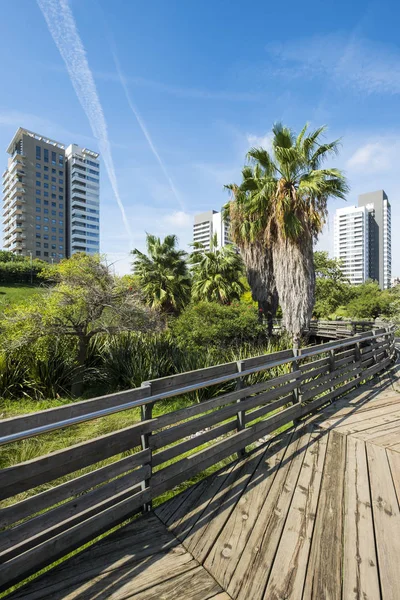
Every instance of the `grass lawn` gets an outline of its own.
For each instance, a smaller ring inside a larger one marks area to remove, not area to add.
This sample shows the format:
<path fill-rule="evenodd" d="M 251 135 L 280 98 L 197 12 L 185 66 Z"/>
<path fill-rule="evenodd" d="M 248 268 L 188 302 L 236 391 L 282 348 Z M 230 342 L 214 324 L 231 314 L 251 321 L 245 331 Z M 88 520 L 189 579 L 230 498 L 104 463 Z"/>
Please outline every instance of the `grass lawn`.
<path fill-rule="evenodd" d="M 16 285 L 10 285 L 0 286 L 0 310 L 4 305 L 15 304 L 20 303 L 27 300 L 31 296 L 38 293 L 42 293 L 45 288 L 36 286 L 20 285 L 14 284 Z"/>

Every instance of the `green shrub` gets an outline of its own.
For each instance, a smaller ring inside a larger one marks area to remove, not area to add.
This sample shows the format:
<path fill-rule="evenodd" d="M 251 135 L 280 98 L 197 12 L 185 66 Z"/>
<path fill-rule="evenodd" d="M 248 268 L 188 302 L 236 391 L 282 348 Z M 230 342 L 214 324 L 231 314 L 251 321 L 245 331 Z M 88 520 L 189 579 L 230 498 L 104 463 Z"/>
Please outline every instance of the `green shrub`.
<path fill-rule="evenodd" d="M 206 348 L 212 346 L 225 348 L 233 346 L 238 347 L 246 343 L 262 342 L 267 340 L 264 326 L 258 323 L 257 311 L 253 305 L 242 303 L 233 303 L 229 305 L 222 305 L 210 302 L 201 302 L 187 307 L 180 316 L 171 323 L 171 332 L 181 347 Z"/>

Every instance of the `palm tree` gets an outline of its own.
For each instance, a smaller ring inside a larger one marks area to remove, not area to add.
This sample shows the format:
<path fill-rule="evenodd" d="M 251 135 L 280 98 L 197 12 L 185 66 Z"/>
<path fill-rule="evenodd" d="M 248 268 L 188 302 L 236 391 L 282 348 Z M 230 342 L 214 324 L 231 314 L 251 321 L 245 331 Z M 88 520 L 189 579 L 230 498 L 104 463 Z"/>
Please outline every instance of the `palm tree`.
<path fill-rule="evenodd" d="M 321 168 L 322 163 L 330 156 L 338 153 L 339 139 L 326 144 L 320 140 L 327 127 L 321 127 L 308 134 L 307 124 L 297 136 L 288 128 L 276 123 L 273 128 L 272 152 L 259 148 L 252 148 L 247 155 L 254 167 L 258 169 L 261 185 L 250 197 L 245 209 L 251 217 L 263 215 L 264 240 L 272 249 L 273 264 L 276 285 L 283 314 L 284 326 L 293 339 L 293 343 L 297 348 L 302 333 L 308 326 L 314 305 L 315 277 L 313 258 L 313 244 L 322 230 L 327 216 L 327 200 L 331 197 L 344 199 L 349 189 L 345 177 L 341 171 L 335 168 Z"/>
<path fill-rule="evenodd" d="M 241 171 L 243 180 L 240 186 L 232 183 L 224 187 L 232 191 L 232 200 L 225 205 L 224 212 L 230 223 L 230 235 L 232 240 L 240 250 L 246 269 L 247 279 L 251 289 L 252 297 L 258 304 L 260 320 L 265 315 L 268 325 L 268 335 L 272 334 L 273 322 L 278 306 L 278 298 L 273 270 L 272 255 L 272 250 L 267 244 L 263 235 L 263 228 L 265 228 L 264 215 L 249 214 L 247 207 L 252 195 L 259 190 L 260 183 L 259 174 L 259 168 L 247 166 Z"/>
<path fill-rule="evenodd" d="M 163 240 L 151 234 L 146 234 L 147 255 L 135 249 L 131 252 L 135 257 L 133 264 L 134 273 L 137 277 L 147 304 L 155 308 L 159 308 L 167 314 L 178 314 L 190 300 L 191 286 L 191 279 L 186 260 L 187 256 L 184 251 L 177 249 L 177 236 L 168 234 Z"/>
<path fill-rule="evenodd" d="M 210 250 L 205 249 L 200 243 L 194 244 L 194 251 L 191 255 L 190 262 L 193 266 L 192 273 L 193 278 L 192 291 L 192 299 L 195 301 L 202 301 L 217 302 L 223 304 L 228 304 L 235 300 L 239 300 L 245 288 L 241 280 L 244 270 L 243 261 L 232 245 L 226 245 L 218 250 L 217 235 L 215 234 L 210 243 Z"/>

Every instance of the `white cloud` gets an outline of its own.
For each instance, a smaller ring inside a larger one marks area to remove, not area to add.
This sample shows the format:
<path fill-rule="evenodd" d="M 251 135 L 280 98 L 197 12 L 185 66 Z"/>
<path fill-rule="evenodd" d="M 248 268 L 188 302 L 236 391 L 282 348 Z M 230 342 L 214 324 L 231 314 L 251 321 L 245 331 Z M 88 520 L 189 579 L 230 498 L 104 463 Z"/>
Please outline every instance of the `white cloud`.
<path fill-rule="evenodd" d="M 250 147 L 261 147 L 271 152 L 272 144 L 272 133 L 267 133 L 264 135 L 259 136 L 252 134 L 247 134 L 246 136 L 247 142 Z"/>
<path fill-rule="evenodd" d="M 89 121 L 94 136 L 98 141 L 100 150 L 117 203 L 119 207 L 124 225 L 129 237 L 133 238 L 129 222 L 120 195 L 108 136 L 107 125 L 101 104 L 98 95 L 95 82 L 87 60 L 86 52 L 78 32 L 76 25 L 68 0 L 36 0 L 43 14 L 52 37 L 65 63 L 70 79 L 80 103 Z"/>
<path fill-rule="evenodd" d="M 376 172 L 387 171 L 393 166 L 392 161 L 395 154 L 393 146 L 386 146 L 379 142 L 368 143 L 357 149 L 347 162 L 347 167 L 359 171 L 367 170 L 370 172 Z"/>
<path fill-rule="evenodd" d="M 193 216 L 183 211 L 177 211 L 170 214 L 166 215 L 164 219 L 166 223 L 175 227 L 182 228 L 190 227 L 193 222 Z"/>
<path fill-rule="evenodd" d="M 325 36 L 316 36 L 282 44 L 269 44 L 266 49 L 278 63 L 272 70 L 274 75 L 292 78 L 310 78 L 323 75 L 334 81 L 336 86 L 340 88 L 351 87 L 361 92 L 400 94 L 400 53 L 397 47 L 388 43 L 381 43 L 353 35 L 349 37 L 339 33 L 333 33 Z"/>

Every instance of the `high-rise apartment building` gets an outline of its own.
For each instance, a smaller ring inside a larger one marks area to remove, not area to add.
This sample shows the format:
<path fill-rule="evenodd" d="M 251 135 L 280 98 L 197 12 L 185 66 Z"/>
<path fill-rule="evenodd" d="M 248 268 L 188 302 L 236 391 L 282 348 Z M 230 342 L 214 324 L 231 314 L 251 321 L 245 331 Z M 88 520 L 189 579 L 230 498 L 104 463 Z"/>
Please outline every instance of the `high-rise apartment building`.
<path fill-rule="evenodd" d="M 352 206 L 336 210 L 334 225 L 334 257 L 341 260 L 344 274 L 353 284 L 361 284 L 367 279 L 377 280 L 382 290 L 391 287 L 391 211 L 389 201 L 384 191 L 379 191 L 360 195 L 358 199 L 358 206 Z"/>
<path fill-rule="evenodd" d="M 9 155 L 8 166 L 3 175 L 3 246 L 16 254 L 56 262 L 78 251 L 95 252 L 99 251 L 99 171 L 98 154 L 71 144 L 66 151 L 64 144 L 19 127 L 7 150 Z"/>
<path fill-rule="evenodd" d="M 358 206 L 365 206 L 369 214 L 369 256 L 370 260 L 369 267 L 369 278 L 376 280 L 382 289 L 386 289 L 391 287 L 391 207 L 387 195 L 383 190 L 363 194 L 358 197 Z"/>
<path fill-rule="evenodd" d="M 4 248 L 18 254 L 55 262 L 67 256 L 66 237 L 66 198 L 65 175 L 65 145 L 27 130 L 19 128 L 7 149 L 9 155 L 8 166 L 3 175 L 3 244 Z"/>
<path fill-rule="evenodd" d="M 100 199 L 99 192 L 99 154 L 73 144 L 66 149 L 68 204 L 68 213 L 67 230 L 69 246 L 69 255 L 79 252 L 85 252 L 91 254 L 99 252 L 100 235 L 99 230 Z"/>
<path fill-rule="evenodd" d="M 212 237 L 216 234 L 218 249 L 232 242 L 230 241 L 229 234 L 229 221 L 223 218 L 222 213 L 214 210 L 211 210 L 194 216 L 193 237 L 193 241 L 204 245 L 205 249 L 209 250 Z"/>
<path fill-rule="evenodd" d="M 369 256 L 368 233 L 369 221 L 367 208 L 352 206 L 339 209 L 336 211 L 334 225 L 334 253 L 335 257 L 341 260 L 343 275 L 353 284 L 362 284 L 369 276 Z"/>

